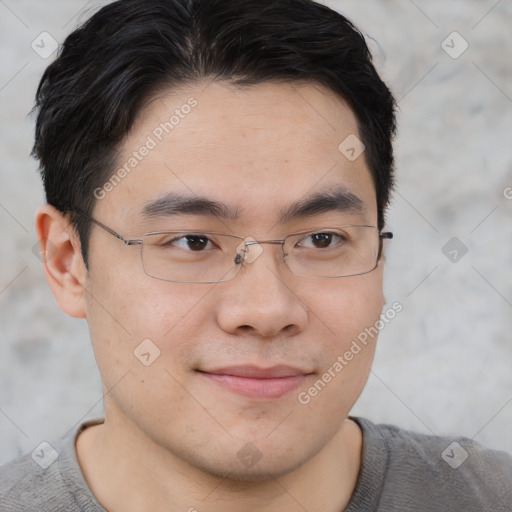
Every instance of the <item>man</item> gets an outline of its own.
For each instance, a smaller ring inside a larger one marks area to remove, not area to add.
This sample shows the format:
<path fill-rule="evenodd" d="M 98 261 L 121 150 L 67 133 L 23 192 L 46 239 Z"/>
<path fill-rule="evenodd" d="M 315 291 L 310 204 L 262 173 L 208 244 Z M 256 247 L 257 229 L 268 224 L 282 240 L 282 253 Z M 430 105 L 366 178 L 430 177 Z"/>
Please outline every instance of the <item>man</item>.
<path fill-rule="evenodd" d="M 385 302 L 382 289 L 384 244 L 392 235 L 383 228 L 393 182 L 394 99 L 374 68 L 363 36 L 341 15 L 309 0 L 122 0 L 106 6 L 67 39 L 57 60 L 46 70 L 37 93 L 38 113 L 34 153 L 40 162 L 48 204 L 37 210 L 36 225 L 47 280 L 63 312 L 87 320 L 105 392 L 105 419 L 84 424 L 56 445 L 56 459 L 42 449 L 40 465 L 28 455 L 0 469 L 1 510 L 13 511 L 278 511 L 512 510 L 512 458 L 468 440 L 426 436 L 348 416 L 368 377 Z"/>

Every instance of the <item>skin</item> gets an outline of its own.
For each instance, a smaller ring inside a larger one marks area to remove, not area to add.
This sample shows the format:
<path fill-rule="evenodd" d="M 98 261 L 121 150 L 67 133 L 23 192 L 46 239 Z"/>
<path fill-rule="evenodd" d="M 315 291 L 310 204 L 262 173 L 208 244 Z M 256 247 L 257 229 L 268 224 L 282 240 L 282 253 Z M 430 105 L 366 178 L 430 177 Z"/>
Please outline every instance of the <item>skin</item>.
<path fill-rule="evenodd" d="M 94 224 L 91 230 L 88 270 L 81 257 L 77 237 L 64 216 L 47 204 L 37 211 L 36 226 L 43 253 L 49 238 L 54 252 L 44 265 L 46 277 L 63 312 L 87 320 L 105 391 L 105 423 L 85 430 L 77 439 L 77 455 L 87 482 L 100 503 L 110 512 L 195 510 L 200 512 L 253 510 L 264 511 L 343 511 L 354 489 L 360 467 L 362 434 L 348 414 L 367 380 L 375 348 L 375 338 L 306 406 L 298 402 L 298 393 L 307 389 L 346 351 L 359 333 L 377 321 L 384 304 L 382 289 L 382 260 L 374 271 L 364 275 L 334 279 L 315 279 L 293 276 L 282 262 L 279 246 L 263 245 L 264 251 L 254 262 L 243 267 L 234 280 L 216 284 L 186 284 L 156 280 L 143 273 L 139 247 L 127 247 Z M 105 198 L 97 201 L 92 215 L 127 238 L 138 238 L 151 230 L 184 229 L 219 231 L 262 240 L 281 238 L 291 232 L 330 225 L 341 216 L 333 211 L 279 223 L 279 212 L 289 204 L 318 192 L 341 188 L 358 196 L 366 208 L 362 214 L 342 214 L 350 223 L 377 225 L 376 193 L 364 156 L 349 162 L 337 148 L 348 135 L 358 133 L 354 113 L 332 92 L 318 85 L 269 83 L 243 88 L 205 82 L 162 93 L 145 106 L 125 141 L 118 162 L 121 166 L 163 120 L 193 96 L 199 103 Z M 270 367 L 281 363 L 309 372 L 299 387 L 279 398 L 262 400 L 239 395 L 210 381 L 196 371 L 243 364 Z M 145 203 L 168 191 L 208 197 L 238 210 L 238 219 L 219 219 L 206 215 L 184 215 L 146 220 L 140 214 Z M 143 339 L 150 338 L 162 353 L 150 366 L 144 366 L 132 353 Z M 256 447 L 262 458 L 249 468 L 236 454 L 249 443 Z"/>

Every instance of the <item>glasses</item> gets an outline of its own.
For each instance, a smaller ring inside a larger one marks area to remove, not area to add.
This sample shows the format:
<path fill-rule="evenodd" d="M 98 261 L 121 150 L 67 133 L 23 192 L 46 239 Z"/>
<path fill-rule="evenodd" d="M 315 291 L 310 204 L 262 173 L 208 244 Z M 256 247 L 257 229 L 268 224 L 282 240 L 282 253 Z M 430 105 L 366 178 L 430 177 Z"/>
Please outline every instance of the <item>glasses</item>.
<path fill-rule="evenodd" d="M 293 274 L 300 277 L 321 278 L 334 278 L 354 276 L 369 273 L 376 268 L 381 255 L 383 239 L 393 239 L 393 233 L 379 231 L 375 226 L 361 225 L 345 225 L 297 232 L 288 235 L 280 240 L 257 241 L 251 237 L 243 238 L 228 234 L 195 230 L 161 231 L 150 232 L 139 239 L 126 239 L 112 229 L 76 208 L 72 211 L 91 221 L 128 246 L 141 246 L 141 256 L 144 272 L 149 276 L 160 280 L 183 283 L 215 283 L 227 281 L 234 278 L 244 263 L 249 264 L 256 260 L 263 252 L 262 244 L 280 245 L 282 250 L 282 260 Z"/>

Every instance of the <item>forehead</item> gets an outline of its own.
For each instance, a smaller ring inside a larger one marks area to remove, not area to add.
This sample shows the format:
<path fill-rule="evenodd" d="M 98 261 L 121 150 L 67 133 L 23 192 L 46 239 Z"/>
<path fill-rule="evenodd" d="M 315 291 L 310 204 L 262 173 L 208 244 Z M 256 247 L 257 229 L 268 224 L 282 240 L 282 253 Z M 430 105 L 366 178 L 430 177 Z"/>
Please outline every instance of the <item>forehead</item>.
<path fill-rule="evenodd" d="M 96 210 L 112 216 L 121 211 L 134 222 L 140 216 L 149 203 L 168 193 L 189 197 L 201 197 L 225 204 L 239 213 L 241 221 L 275 222 L 286 206 L 312 195 L 343 189 L 361 200 L 370 218 L 376 217 L 376 204 L 373 183 L 363 154 L 357 158 L 346 149 L 359 151 L 357 120 L 349 107 L 333 92 L 318 84 L 298 84 L 270 83 L 241 87 L 222 82 L 205 82 L 162 92 L 148 102 L 141 111 L 117 158 L 114 178 L 104 199 L 97 202 Z"/>

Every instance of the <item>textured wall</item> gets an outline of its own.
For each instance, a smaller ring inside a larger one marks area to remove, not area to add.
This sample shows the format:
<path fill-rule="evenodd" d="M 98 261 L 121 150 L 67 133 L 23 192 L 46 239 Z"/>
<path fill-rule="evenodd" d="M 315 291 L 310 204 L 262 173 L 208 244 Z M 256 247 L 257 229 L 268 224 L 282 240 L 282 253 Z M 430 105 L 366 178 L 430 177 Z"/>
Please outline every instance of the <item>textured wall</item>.
<path fill-rule="evenodd" d="M 512 130 L 512 5 L 511 1 L 373 0 L 356 2 L 340 0 L 324 2 L 346 14 L 369 35 L 377 65 L 399 99 L 400 132 L 396 144 L 399 184 L 390 210 L 389 225 L 396 237 L 388 246 L 385 290 L 389 305 L 398 300 L 404 308 L 382 331 L 373 371 L 354 413 L 425 432 L 440 434 L 461 433 L 491 446 L 512 451 Z M 59 42 L 77 24 L 83 10 L 98 4 L 81 0 L 47 0 L 43 2 L 7 0 L 0 2 L 0 144 L 0 229 L 0 463 L 35 447 L 43 440 L 59 437 L 84 416 L 100 414 L 102 395 L 85 322 L 66 317 L 58 308 L 44 280 L 39 261 L 32 251 L 34 244 L 33 213 L 44 199 L 34 160 L 29 158 L 34 124 L 28 116 L 39 77 L 52 58 L 44 59 L 52 47 L 46 31 Z"/>

